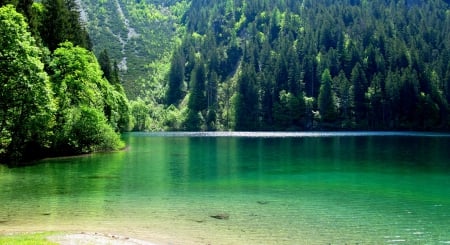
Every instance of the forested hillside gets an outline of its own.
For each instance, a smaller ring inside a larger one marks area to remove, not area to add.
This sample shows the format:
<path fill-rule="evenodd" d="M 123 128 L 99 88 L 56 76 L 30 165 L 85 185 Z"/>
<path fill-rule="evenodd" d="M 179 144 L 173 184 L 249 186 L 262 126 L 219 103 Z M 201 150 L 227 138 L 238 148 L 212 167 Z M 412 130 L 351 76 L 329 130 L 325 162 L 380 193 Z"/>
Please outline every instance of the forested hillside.
<path fill-rule="evenodd" d="M 450 98 L 449 45 L 449 2 L 441 0 L 424 1 L 418 0 L 377 0 L 373 1 L 347 0 L 289 1 L 245 0 L 207 1 L 202 0 L 166 1 L 149 0 L 133 1 L 111 1 L 79 0 L 97 53 L 105 49 L 118 63 L 126 92 L 133 100 L 131 104 L 134 121 L 134 130 L 314 130 L 327 129 L 440 130 L 449 128 L 448 103 Z"/>
<path fill-rule="evenodd" d="M 132 124 L 129 102 L 120 83 L 117 71 L 112 66 L 111 62 L 103 58 L 102 67 L 91 50 L 90 39 L 83 25 L 79 20 L 79 12 L 75 2 L 68 0 L 43 0 L 39 2 L 27 1 L 0 1 L 0 163 L 16 165 L 43 157 L 68 155 L 120 149 L 125 146 L 117 132 L 129 130 Z M 112 71 L 108 74 L 103 72 L 102 69 Z"/>
<path fill-rule="evenodd" d="M 348 0 L 308 0 L 300 1 L 238 0 L 216 1 L 193 0 L 183 19 L 187 32 L 180 48 L 174 54 L 168 80 L 167 103 L 186 109 L 180 129 L 195 130 L 201 129 L 268 130 L 345 129 L 374 129 L 437 130 L 449 127 L 450 75 L 450 12 L 448 3 L 440 0 L 424 1 L 405 1 L 383 0 L 368 1 Z"/>

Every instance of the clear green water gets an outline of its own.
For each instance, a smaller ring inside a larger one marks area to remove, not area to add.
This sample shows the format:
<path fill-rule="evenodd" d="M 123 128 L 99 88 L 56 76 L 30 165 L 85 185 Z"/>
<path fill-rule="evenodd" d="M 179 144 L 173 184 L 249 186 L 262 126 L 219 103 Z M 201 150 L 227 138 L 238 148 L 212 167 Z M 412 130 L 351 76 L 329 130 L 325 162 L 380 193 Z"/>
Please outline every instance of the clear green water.
<path fill-rule="evenodd" d="M 232 135 L 227 133 L 209 134 L 196 134 L 158 133 L 154 134 L 131 134 L 123 135 L 129 146 L 128 151 L 71 158 L 46 160 L 35 166 L 11 169 L 0 166 L 0 233 L 33 230 L 57 230 L 114 232 L 168 244 L 378 244 L 450 244 L 450 137 L 446 135 L 382 133 L 360 134 L 282 134 L 266 133 L 260 134 L 244 133 Z M 220 220 L 209 217 L 218 214 L 228 214 L 230 219 Z"/>

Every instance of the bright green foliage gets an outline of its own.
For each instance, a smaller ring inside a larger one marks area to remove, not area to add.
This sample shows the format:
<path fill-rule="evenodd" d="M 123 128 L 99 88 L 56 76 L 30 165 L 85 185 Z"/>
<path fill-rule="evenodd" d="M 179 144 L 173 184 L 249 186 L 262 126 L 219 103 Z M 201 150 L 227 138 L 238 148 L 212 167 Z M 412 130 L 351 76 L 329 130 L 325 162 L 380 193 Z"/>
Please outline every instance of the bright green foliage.
<path fill-rule="evenodd" d="M 131 110 L 133 121 L 133 131 L 145 131 L 149 128 L 151 127 L 150 124 L 150 114 L 149 112 L 150 110 L 146 104 L 142 99 L 138 98 L 138 99 L 131 102 Z"/>
<path fill-rule="evenodd" d="M 331 71 L 327 69 L 326 68 L 322 74 L 322 86 L 321 84 L 318 100 L 319 111 L 323 122 L 332 122 L 336 120 L 337 118 L 336 106 L 335 104 L 333 92 L 331 86 L 332 80 L 330 72 Z"/>
<path fill-rule="evenodd" d="M 52 77 L 53 87 L 58 108 L 58 112 L 56 116 L 57 127 L 54 144 L 54 148 L 60 150 L 63 154 L 72 153 L 77 153 L 101 150 L 116 149 L 121 147 L 120 141 L 114 131 L 124 130 L 128 130 L 131 122 L 130 115 L 131 112 L 123 90 L 119 84 L 115 87 L 102 77 L 102 72 L 98 63 L 92 52 L 80 47 L 75 47 L 69 42 L 61 44 L 60 48 L 55 50 L 50 67 L 53 73 Z M 95 136 L 91 135 L 96 129 L 99 132 Z M 81 129 L 86 126 L 86 130 Z"/>
<path fill-rule="evenodd" d="M 120 84 L 116 84 L 112 86 L 107 85 L 102 92 L 105 100 L 105 105 L 103 110 L 105 115 L 108 120 L 109 124 L 117 131 L 122 132 L 129 131 L 132 126 L 131 109 L 130 105 L 123 88 Z"/>
<path fill-rule="evenodd" d="M 69 110 L 65 118 L 65 123 L 63 126 L 63 131 L 65 141 L 63 146 L 68 147 L 66 149 L 74 153 L 85 153 L 116 150 L 123 148 L 124 144 L 120 139 L 119 135 L 115 133 L 112 127 L 108 123 L 104 114 L 97 109 L 85 106 L 78 107 L 75 107 Z"/>
<path fill-rule="evenodd" d="M 132 125 L 131 110 L 124 90 L 120 83 L 117 69 L 112 68 L 108 75 L 111 83 L 106 80 L 94 54 L 86 49 L 68 42 L 58 44 L 62 40 L 71 40 L 82 45 L 86 45 L 76 6 L 74 1 L 47 0 L 42 4 L 25 1 L 0 8 L 0 78 L 0 157 L 2 162 L 15 165 L 25 161 L 51 155 L 77 154 L 98 151 L 116 150 L 125 147 L 117 132 L 130 130 Z M 29 30 L 37 32 L 33 33 L 54 51 L 51 58 L 46 48 L 40 49 Z M 45 19 L 43 16 L 56 16 L 54 20 Z M 19 9 L 27 18 L 16 12 L 15 8 Z M 41 32 L 41 37 L 35 27 L 42 27 Z M 44 63 L 40 60 L 45 60 L 47 64 L 45 72 Z M 33 24 L 30 29 L 25 21 Z M 47 72 L 51 73 L 50 80 Z M 60 47 L 55 49 L 55 44 Z M 110 61 L 106 60 L 110 67 Z"/>
<path fill-rule="evenodd" d="M 57 243 L 51 242 L 46 238 L 51 235 L 53 234 L 51 233 L 36 233 L 30 234 L 26 233 L 28 234 L 19 234 L 0 236 L 0 244 L 5 245 L 57 245 Z"/>
<path fill-rule="evenodd" d="M 50 86 L 47 74 L 44 71 L 44 65 L 41 61 L 42 51 L 36 46 L 35 41 L 27 30 L 27 25 L 22 15 L 16 12 L 13 7 L 10 5 L 0 8 L 0 118 L 0 155 L 9 162 L 16 163 L 26 158 L 25 153 L 39 153 L 41 149 L 47 146 L 53 119 L 54 105 Z"/>
<path fill-rule="evenodd" d="M 56 99 L 57 98 L 59 113 L 64 114 L 65 110 L 83 105 L 91 107 L 103 112 L 111 125 L 117 131 L 125 131 L 129 130 L 130 122 L 130 107 L 124 91 L 120 84 L 110 84 L 107 80 L 103 78 L 103 73 L 93 53 L 81 47 L 75 47 L 70 43 L 63 43 L 54 53 L 50 67 L 53 71 L 52 80 Z"/>
<path fill-rule="evenodd" d="M 67 42 L 60 45 L 60 48 L 54 51 L 53 58 L 50 67 L 53 72 L 52 78 L 53 86 L 58 103 L 59 111 L 82 105 L 85 105 L 99 109 L 103 109 L 105 102 L 103 93 L 109 86 L 107 81 L 103 79 L 101 70 L 94 55 L 87 50 L 78 46 L 74 47 L 72 43 Z"/>

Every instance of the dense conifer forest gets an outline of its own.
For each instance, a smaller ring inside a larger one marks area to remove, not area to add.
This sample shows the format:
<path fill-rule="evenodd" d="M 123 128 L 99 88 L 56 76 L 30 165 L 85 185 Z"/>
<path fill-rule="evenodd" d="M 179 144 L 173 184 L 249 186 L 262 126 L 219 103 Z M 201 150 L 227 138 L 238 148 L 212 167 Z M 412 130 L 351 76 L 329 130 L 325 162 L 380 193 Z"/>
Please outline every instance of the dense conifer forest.
<path fill-rule="evenodd" d="M 237 130 L 322 130 L 326 129 L 401 130 L 432 130 L 447 129 L 449 125 L 448 115 L 450 96 L 450 12 L 448 3 L 441 1 L 390 1 L 386 0 L 364 1 L 353 0 L 277 1 L 258 0 L 254 1 L 237 0 L 215 1 L 193 0 L 183 19 L 187 32 L 179 49 L 174 54 L 168 80 L 167 104 L 172 104 L 188 111 L 179 129 L 198 130 L 232 129 Z"/>
<path fill-rule="evenodd" d="M 448 130 L 450 126 L 449 112 L 450 92 L 450 2 L 441 0 L 313 0 L 294 1 L 286 0 L 226 0 L 222 1 L 188 0 L 159 1 L 155 0 L 122 1 L 118 0 L 47 0 L 35 1 L 1 0 L 1 20 L 0 75 L 2 86 L 0 92 L 0 153 L 2 162 L 18 162 L 37 155 L 62 155 L 114 149 L 122 147 L 118 134 L 123 131 L 182 130 L 278 130 L 283 131 L 308 130 Z"/>

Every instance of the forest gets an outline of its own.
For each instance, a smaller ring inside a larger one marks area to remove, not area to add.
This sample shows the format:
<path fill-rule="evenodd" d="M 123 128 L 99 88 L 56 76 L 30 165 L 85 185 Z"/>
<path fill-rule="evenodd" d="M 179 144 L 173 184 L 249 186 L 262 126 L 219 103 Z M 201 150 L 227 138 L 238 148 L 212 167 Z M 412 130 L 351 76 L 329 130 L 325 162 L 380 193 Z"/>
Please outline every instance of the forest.
<path fill-rule="evenodd" d="M 17 163 L 39 157 L 76 154 L 123 148 L 119 135 L 123 131 L 196 130 L 277 131 L 325 130 L 399 130 L 444 131 L 450 129 L 449 109 L 450 95 L 450 2 L 441 0 L 302 0 L 228 0 L 220 1 L 190 0 L 161 1 L 151 0 L 122 1 L 72 0 L 48 0 L 36 1 L 0 0 L 1 35 L 0 60 L 2 86 L 0 90 L 0 161 Z"/>
<path fill-rule="evenodd" d="M 64 0 L 44 0 L 38 3 L 22 1 L 0 1 L 0 7 L 0 70 L 0 162 L 14 166 L 43 157 L 73 155 L 101 151 L 119 150 L 125 146 L 118 133 L 130 129 L 131 118 L 129 102 L 120 83 L 118 72 L 105 55 L 101 56 L 100 64 L 90 47 L 89 35 L 79 20 L 79 13 L 74 1 Z"/>
<path fill-rule="evenodd" d="M 166 104 L 185 110 L 180 123 L 172 124 L 183 130 L 396 130 L 443 130 L 449 128 L 450 74 L 450 12 L 448 2 L 438 0 L 420 1 L 377 0 L 373 1 L 343 0 L 292 1 L 284 0 L 271 1 L 265 0 L 248 1 L 244 0 L 210 1 L 193 0 L 182 20 L 188 29 L 181 45 L 174 53 L 167 82 Z"/>

